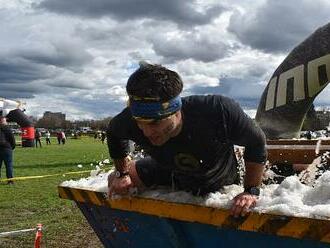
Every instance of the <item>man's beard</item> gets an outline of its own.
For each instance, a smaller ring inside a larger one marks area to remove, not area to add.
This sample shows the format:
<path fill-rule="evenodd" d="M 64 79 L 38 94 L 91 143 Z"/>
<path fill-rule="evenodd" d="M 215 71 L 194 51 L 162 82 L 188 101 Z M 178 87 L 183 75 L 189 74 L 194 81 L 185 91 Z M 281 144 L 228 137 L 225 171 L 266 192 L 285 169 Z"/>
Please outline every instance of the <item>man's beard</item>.
<path fill-rule="evenodd" d="M 168 135 L 172 133 L 175 129 L 176 128 L 174 124 L 175 123 L 170 123 L 172 124 L 168 125 L 164 131 L 164 135 Z"/>
<path fill-rule="evenodd" d="M 174 136 L 173 134 L 177 132 L 176 131 L 177 127 L 173 124 L 175 123 L 171 123 L 164 129 L 162 134 L 157 138 L 158 140 L 158 142 L 154 142 L 157 141 L 152 139 L 153 138 L 149 138 L 149 139 L 153 145 L 160 146 L 167 142 L 170 138 Z"/>

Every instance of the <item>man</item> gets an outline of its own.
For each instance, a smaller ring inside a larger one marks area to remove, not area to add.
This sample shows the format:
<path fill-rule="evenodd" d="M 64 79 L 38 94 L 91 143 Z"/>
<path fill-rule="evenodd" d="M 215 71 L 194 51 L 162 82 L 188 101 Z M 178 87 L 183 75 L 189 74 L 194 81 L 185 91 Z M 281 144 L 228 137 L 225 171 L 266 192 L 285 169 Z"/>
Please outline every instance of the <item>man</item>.
<path fill-rule="evenodd" d="M 183 86 L 180 76 L 175 72 L 158 65 L 142 64 L 139 69 L 132 74 L 128 80 L 126 88 L 129 98 L 129 106 L 111 120 L 107 133 L 109 152 L 116 168 L 116 173 L 109 176 L 109 194 L 127 194 L 130 187 L 144 188 L 156 185 L 164 185 L 171 186 L 178 190 L 189 191 L 196 195 L 202 195 L 219 190 L 223 186 L 238 183 L 239 179 L 236 159 L 233 144 L 245 146 L 246 172 L 244 182 L 245 191 L 234 198 L 234 202 L 231 211 L 234 216 L 244 215 L 256 204 L 266 159 L 265 138 L 263 133 L 232 99 L 221 96 L 193 96 L 181 98 L 180 96 Z M 151 156 L 135 161 L 129 159 L 129 140 L 133 141 Z"/>
<path fill-rule="evenodd" d="M 13 134 L 11 130 L 7 125 L 6 118 L 0 115 L 0 175 L 1 173 L 2 162 L 4 161 L 6 168 L 6 174 L 8 181 L 6 183 L 11 184 L 15 183 L 10 179 L 13 178 L 13 158 L 12 154 L 15 147 L 15 139 Z"/>
<path fill-rule="evenodd" d="M 39 147 L 41 148 L 42 146 L 41 141 L 41 137 L 42 135 L 40 131 L 36 129 L 35 132 L 35 146 L 37 149 L 39 143 Z"/>
<path fill-rule="evenodd" d="M 47 129 L 47 131 L 45 135 L 46 141 L 46 145 L 51 145 L 50 136 L 51 136 L 49 131 Z"/>
<path fill-rule="evenodd" d="M 106 138 L 106 132 L 102 131 L 101 134 L 101 141 L 103 145 Z"/>
<path fill-rule="evenodd" d="M 64 131 L 62 131 L 61 134 L 61 141 L 63 145 L 65 144 L 66 140 L 66 136 Z"/>
<path fill-rule="evenodd" d="M 62 140 L 62 131 L 58 131 L 56 136 L 57 136 L 58 145 L 60 145 Z"/>

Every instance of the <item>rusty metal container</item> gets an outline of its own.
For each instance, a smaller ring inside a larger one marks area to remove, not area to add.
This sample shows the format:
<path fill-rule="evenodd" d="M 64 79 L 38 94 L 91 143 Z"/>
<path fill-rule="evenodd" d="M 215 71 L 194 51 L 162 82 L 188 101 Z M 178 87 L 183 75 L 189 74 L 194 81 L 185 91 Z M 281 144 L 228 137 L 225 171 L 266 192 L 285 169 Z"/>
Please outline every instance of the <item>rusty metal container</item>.
<path fill-rule="evenodd" d="M 245 217 L 239 218 L 232 217 L 228 210 L 213 208 L 197 205 L 177 203 L 138 197 L 124 198 L 117 200 L 109 200 L 104 193 L 93 191 L 59 186 L 58 191 L 61 198 L 75 201 L 105 247 L 204 247 L 256 248 L 256 247 L 279 248 L 323 248 L 330 247 L 330 220 L 322 220 L 270 214 L 251 213 Z"/>

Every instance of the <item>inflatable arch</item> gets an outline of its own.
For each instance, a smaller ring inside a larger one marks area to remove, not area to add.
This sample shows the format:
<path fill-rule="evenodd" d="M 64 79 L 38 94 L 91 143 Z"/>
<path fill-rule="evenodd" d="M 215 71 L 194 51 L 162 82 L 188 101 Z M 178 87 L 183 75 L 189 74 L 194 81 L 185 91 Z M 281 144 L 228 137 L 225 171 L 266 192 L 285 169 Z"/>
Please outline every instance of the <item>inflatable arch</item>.
<path fill-rule="evenodd" d="M 34 145 L 34 128 L 31 121 L 23 112 L 20 108 L 21 107 L 21 103 L 17 101 L 10 100 L 2 98 L 0 98 L 0 114 L 1 116 L 5 116 L 9 122 L 15 122 L 21 127 L 22 133 L 21 137 L 22 139 L 22 147 L 33 147 Z"/>
<path fill-rule="evenodd" d="M 318 94 L 326 87 L 329 82 L 330 76 L 330 22 L 328 24 L 318 29 L 299 45 L 295 47 L 275 71 L 271 78 L 262 95 L 258 108 L 256 116 L 256 121 L 266 134 L 267 139 L 277 139 L 284 138 L 288 139 L 295 138 L 299 138 L 301 128 L 307 113 Z"/>

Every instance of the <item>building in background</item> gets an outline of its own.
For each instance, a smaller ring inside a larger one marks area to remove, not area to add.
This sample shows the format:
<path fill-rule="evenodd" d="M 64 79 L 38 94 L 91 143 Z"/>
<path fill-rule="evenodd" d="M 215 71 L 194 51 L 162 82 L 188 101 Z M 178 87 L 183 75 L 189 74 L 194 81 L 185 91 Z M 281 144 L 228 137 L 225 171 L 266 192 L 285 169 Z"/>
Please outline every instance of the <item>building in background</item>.
<path fill-rule="evenodd" d="M 309 130 L 313 131 L 318 130 L 327 130 L 328 126 L 329 128 L 330 120 L 330 113 L 329 109 L 315 110 L 313 105 L 310 110 L 307 112 L 305 121 L 304 122 L 302 130 L 305 131 Z"/>
<path fill-rule="evenodd" d="M 45 111 L 42 118 L 38 120 L 36 126 L 38 127 L 42 127 L 47 129 L 51 129 L 62 128 L 66 127 L 66 115 L 61 112 L 55 112 Z"/>
<path fill-rule="evenodd" d="M 330 119 L 330 111 L 316 111 L 316 118 L 315 123 L 314 130 L 318 130 L 327 129 L 328 125 L 329 127 Z"/>

